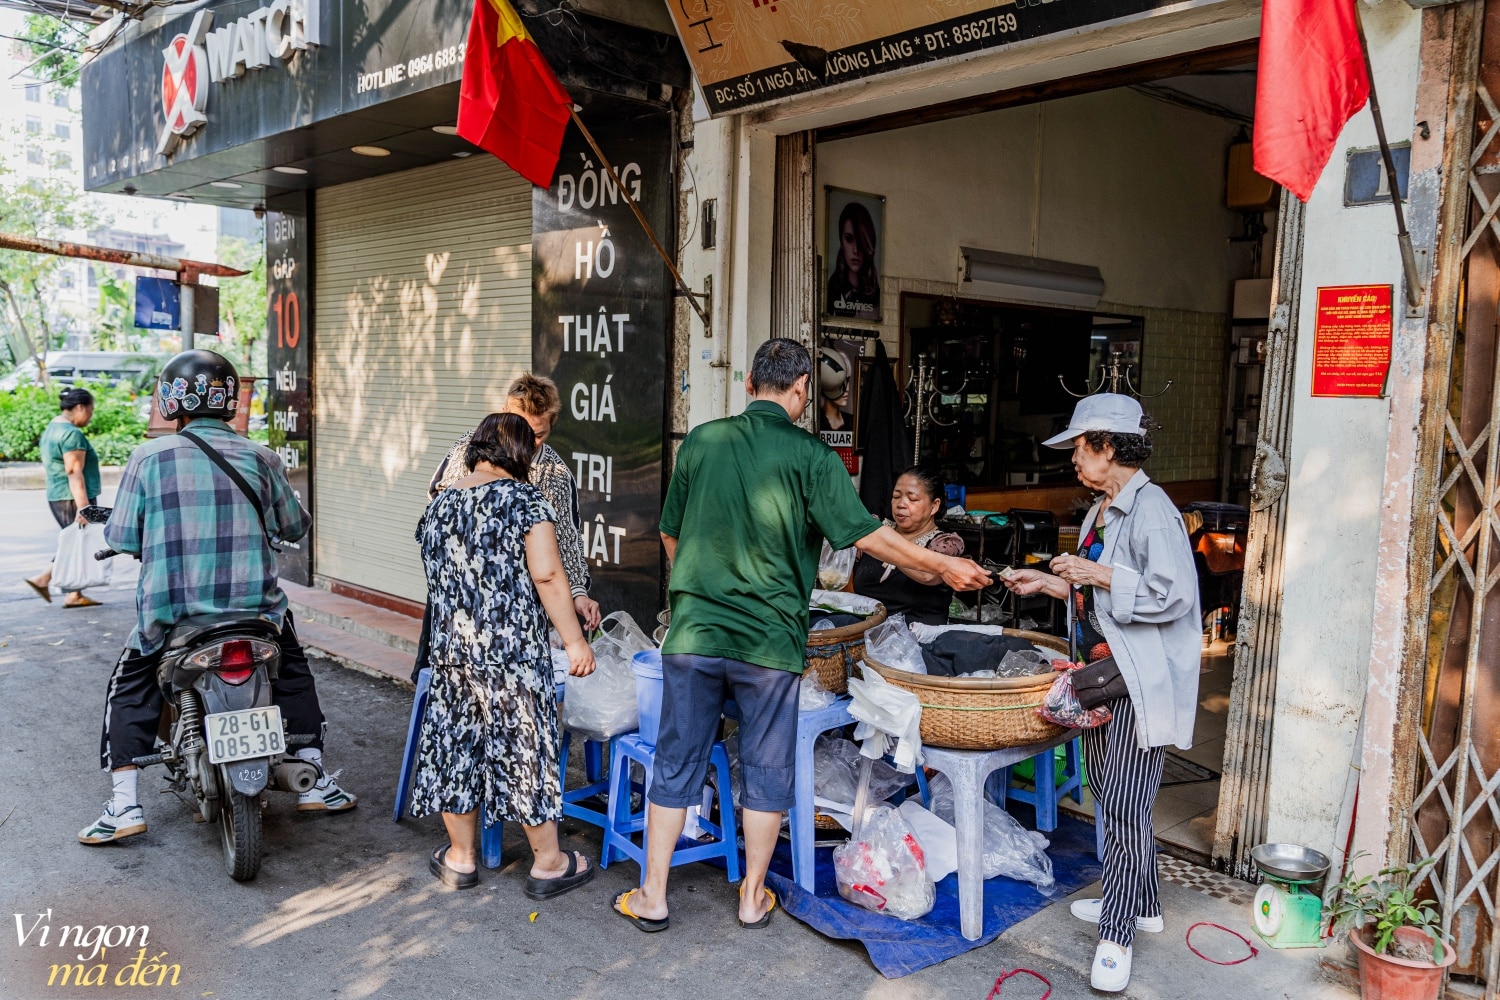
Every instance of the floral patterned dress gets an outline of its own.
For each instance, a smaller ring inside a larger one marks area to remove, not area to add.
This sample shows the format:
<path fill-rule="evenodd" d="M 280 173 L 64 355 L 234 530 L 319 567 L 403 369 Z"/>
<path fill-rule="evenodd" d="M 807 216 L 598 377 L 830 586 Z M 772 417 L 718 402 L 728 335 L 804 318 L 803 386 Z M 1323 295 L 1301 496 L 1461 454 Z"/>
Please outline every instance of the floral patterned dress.
<path fill-rule="evenodd" d="M 482 805 L 487 821 L 507 820 L 532 826 L 560 818 L 559 724 L 543 608 L 525 562 L 526 535 L 538 522 L 556 522 L 556 513 L 535 486 L 505 478 L 475 487 L 446 489 L 425 511 L 416 531 L 426 574 L 432 619 L 429 698 L 420 730 L 412 814 L 467 813 Z"/>

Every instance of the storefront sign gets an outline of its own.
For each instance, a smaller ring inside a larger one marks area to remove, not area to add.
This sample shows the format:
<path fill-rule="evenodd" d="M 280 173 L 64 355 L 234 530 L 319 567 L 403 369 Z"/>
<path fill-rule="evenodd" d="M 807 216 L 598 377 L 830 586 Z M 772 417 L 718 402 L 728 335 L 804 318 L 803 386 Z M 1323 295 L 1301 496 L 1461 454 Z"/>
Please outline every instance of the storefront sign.
<path fill-rule="evenodd" d="M 1377 398 L 1382 396 L 1391 361 L 1393 328 L 1392 307 L 1392 286 L 1387 284 L 1319 288 L 1317 292 L 1317 312 L 1314 341 L 1312 396 Z"/>
<path fill-rule="evenodd" d="M 310 238 L 306 197 L 300 194 L 280 199 L 268 209 L 265 221 L 268 305 L 267 326 L 267 365 L 269 373 L 266 411 L 270 446 L 282 460 L 293 490 L 305 510 L 313 510 L 312 485 L 313 436 L 311 314 L 310 277 L 311 273 Z M 313 541 L 312 532 L 296 542 L 285 542 L 277 563 L 281 577 L 296 583 L 311 585 Z"/>
<path fill-rule="evenodd" d="M 533 369 L 556 380 L 564 408 L 548 442 L 570 466 L 578 484 L 584 545 L 593 582 L 591 594 L 607 612 L 624 609 L 648 629 L 661 600 L 661 557 L 658 527 L 661 506 L 666 343 L 671 311 L 671 284 L 664 266 L 621 194 L 575 127 L 570 127 L 552 189 L 535 189 L 533 204 Z M 658 234 L 670 238 L 673 200 L 670 117 L 664 112 L 596 102 L 583 117 Z"/>
<path fill-rule="evenodd" d="M 881 0 L 841 5 L 835 14 L 818 0 L 671 0 L 669 7 L 711 113 L 716 116 L 783 99 L 798 94 L 925 63 L 934 62 L 1019 41 L 1153 12 L 1168 5 L 1161 0 L 951 0 L 937 4 Z"/>

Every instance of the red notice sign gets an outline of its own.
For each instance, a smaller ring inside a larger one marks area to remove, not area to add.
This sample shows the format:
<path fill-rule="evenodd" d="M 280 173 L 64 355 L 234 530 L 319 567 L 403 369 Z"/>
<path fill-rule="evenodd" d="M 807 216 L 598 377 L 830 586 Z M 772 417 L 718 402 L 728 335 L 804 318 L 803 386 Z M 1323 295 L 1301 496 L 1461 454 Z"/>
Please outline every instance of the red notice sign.
<path fill-rule="evenodd" d="M 1311 396 L 1380 398 L 1391 362 L 1393 326 L 1391 284 L 1329 287 L 1318 288 Z"/>

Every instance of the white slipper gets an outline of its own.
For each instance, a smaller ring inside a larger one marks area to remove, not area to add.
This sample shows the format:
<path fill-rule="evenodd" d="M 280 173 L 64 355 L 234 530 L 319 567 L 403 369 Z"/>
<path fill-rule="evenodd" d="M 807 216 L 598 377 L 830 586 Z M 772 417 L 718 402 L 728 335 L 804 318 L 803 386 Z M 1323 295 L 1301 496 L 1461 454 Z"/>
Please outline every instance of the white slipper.
<path fill-rule="evenodd" d="M 1091 972 L 1091 986 L 1095 989 L 1104 992 L 1122 992 L 1128 985 L 1131 972 L 1132 948 L 1123 948 L 1112 941 L 1100 941 L 1097 947 Z"/>
<path fill-rule="evenodd" d="M 1070 905 L 1070 912 L 1079 919 L 1096 924 L 1100 923 L 1102 915 L 1102 899 L 1093 898 L 1073 901 Z M 1152 933 L 1161 933 L 1164 929 L 1164 919 L 1162 915 L 1152 917 L 1136 916 L 1136 930 Z"/>

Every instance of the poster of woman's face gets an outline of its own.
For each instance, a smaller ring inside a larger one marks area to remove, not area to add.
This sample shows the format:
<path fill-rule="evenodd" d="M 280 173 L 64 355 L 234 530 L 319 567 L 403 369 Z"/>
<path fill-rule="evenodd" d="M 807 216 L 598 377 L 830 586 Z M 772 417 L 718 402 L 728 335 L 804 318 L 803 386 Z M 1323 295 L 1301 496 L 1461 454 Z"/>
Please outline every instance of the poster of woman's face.
<path fill-rule="evenodd" d="M 881 252 L 884 221 L 884 197 L 829 187 L 825 189 L 828 225 L 826 259 L 829 263 L 825 305 L 826 315 L 876 321 L 881 319 L 880 292 Z"/>

